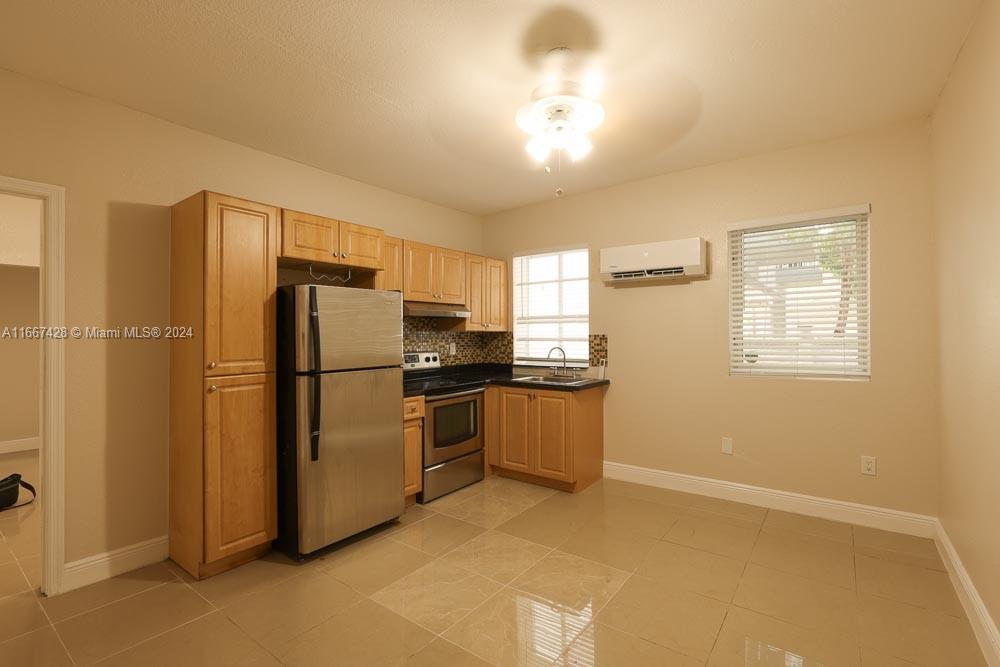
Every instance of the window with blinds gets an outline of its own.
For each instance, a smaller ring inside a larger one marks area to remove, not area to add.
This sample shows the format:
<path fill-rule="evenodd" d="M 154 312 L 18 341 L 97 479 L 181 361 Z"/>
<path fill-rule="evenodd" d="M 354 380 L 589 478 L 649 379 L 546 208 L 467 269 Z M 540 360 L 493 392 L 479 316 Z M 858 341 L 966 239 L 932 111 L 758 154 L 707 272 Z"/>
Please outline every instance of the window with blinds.
<path fill-rule="evenodd" d="M 563 348 L 569 364 L 587 366 L 589 361 L 589 252 L 586 248 L 566 251 L 514 257 L 512 267 L 513 289 L 513 318 L 514 364 L 539 364 L 546 362 L 549 351 L 556 346 Z M 561 361 L 561 354 L 557 351 L 552 353 L 552 360 Z"/>
<path fill-rule="evenodd" d="M 730 370 L 732 375 L 764 375 L 870 378 L 869 226 L 867 213 L 729 231 L 730 295 Z"/>

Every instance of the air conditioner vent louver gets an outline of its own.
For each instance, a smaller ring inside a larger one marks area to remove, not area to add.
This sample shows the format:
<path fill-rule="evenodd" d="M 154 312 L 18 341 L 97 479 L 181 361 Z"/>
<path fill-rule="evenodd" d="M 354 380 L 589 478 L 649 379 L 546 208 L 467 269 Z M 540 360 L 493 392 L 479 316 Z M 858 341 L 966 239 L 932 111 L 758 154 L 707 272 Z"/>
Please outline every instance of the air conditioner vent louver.
<path fill-rule="evenodd" d="M 701 277 L 707 275 L 706 251 L 708 246 L 702 237 L 601 249 L 600 254 L 601 275 L 604 280 L 612 282 L 637 281 L 661 281 L 665 279 Z"/>
<path fill-rule="evenodd" d="M 684 274 L 684 267 L 670 267 L 668 268 L 663 268 L 643 270 L 615 272 L 611 274 L 613 280 L 624 280 L 645 278 L 679 276 Z"/>

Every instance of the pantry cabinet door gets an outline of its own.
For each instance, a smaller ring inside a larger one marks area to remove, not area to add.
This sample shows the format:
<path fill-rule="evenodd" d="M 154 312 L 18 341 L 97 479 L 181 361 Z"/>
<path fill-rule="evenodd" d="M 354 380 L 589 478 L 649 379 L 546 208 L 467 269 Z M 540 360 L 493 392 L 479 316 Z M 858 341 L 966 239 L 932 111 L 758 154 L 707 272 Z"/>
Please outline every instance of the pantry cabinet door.
<path fill-rule="evenodd" d="M 204 525 L 205 531 L 204 562 L 210 563 L 272 540 L 276 537 L 276 488 L 275 377 L 273 373 L 221 378 L 206 378 L 204 382 Z"/>
<path fill-rule="evenodd" d="M 278 208 L 211 193 L 206 197 L 204 300 L 204 356 L 206 376 L 260 373 L 274 370 L 275 350 L 275 308 Z"/>

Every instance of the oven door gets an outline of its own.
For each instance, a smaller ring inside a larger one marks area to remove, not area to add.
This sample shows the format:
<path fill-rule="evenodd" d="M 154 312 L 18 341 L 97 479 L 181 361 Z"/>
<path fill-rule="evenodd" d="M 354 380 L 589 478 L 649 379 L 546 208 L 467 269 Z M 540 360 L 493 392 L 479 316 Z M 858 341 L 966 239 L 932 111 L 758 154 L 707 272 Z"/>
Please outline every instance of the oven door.
<path fill-rule="evenodd" d="M 424 468 L 454 459 L 483 449 L 483 402 L 484 388 L 439 396 L 430 396 L 426 398 L 424 441 Z"/>

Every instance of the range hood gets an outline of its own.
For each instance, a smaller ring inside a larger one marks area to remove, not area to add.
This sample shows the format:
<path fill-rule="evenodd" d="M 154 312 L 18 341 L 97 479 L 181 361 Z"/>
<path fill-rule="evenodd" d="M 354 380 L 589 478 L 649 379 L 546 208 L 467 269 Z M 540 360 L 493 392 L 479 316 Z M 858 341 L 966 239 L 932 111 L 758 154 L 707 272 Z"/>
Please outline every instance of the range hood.
<path fill-rule="evenodd" d="M 403 316 L 426 317 L 471 318 L 471 313 L 464 305 L 458 305 L 434 303 L 429 303 L 413 301 L 404 301 L 403 308 Z"/>

